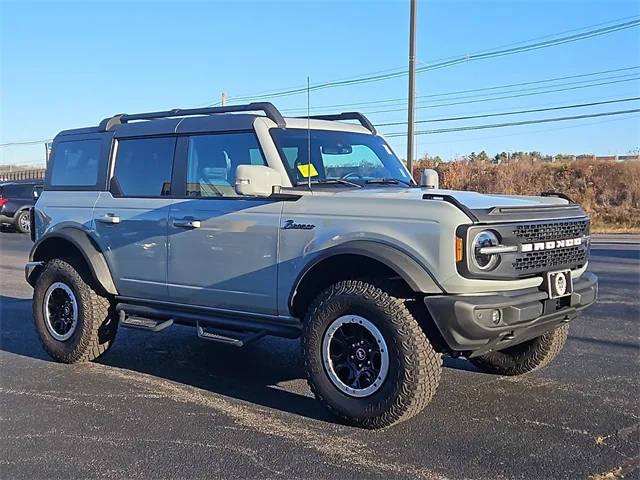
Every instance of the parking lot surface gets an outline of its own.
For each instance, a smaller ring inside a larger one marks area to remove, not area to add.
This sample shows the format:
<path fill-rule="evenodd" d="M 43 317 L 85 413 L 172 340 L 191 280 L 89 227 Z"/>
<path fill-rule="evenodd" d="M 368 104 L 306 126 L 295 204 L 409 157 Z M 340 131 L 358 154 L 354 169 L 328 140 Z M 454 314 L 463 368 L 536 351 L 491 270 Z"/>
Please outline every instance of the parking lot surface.
<path fill-rule="evenodd" d="M 242 349 L 198 340 L 194 330 L 179 325 L 157 334 L 121 328 L 114 347 L 95 364 L 64 365 L 52 362 L 40 347 L 31 318 L 31 287 L 24 281 L 23 270 L 31 244 L 27 236 L 5 231 L 0 233 L 0 477 L 5 478 L 382 478 L 453 479 L 472 478 L 638 478 L 640 461 L 640 236 L 599 236 L 593 246 L 590 269 L 600 275 L 600 301 L 571 325 L 568 343 L 558 358 L 547 369 L 522 377 L 498 377 L 477 372 L 466 360 L 445 359 L 442 382 L 431 404 L 416 418 L 385 431 L 367 431 L 341 425 L 316 403 L 305 382 L 298 341 L 267 338 Z"/>

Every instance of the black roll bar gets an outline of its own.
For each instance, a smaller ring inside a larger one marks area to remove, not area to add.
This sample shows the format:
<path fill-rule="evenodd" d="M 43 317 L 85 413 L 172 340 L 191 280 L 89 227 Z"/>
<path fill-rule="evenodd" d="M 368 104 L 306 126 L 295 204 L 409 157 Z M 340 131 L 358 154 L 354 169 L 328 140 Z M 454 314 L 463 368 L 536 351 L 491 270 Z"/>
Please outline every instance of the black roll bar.
<path fill-rule="evenodd" d="M 339 114 L 316 115 L 297 117 L 300 118 L 307 118 L 321 120 L 329 120 L 333 121 L 348 120 L 358 120 L 360 124 L 369 130 L 373 135 L 377 134 L 376 129 L 366 116 L 359 112 L 344 112 Z"/>

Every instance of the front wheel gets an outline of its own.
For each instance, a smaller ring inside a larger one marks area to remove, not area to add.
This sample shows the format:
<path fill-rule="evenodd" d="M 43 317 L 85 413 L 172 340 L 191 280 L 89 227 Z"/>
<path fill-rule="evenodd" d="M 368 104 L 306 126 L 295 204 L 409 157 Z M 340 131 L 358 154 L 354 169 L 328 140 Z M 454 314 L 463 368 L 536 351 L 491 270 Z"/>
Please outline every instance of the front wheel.
<path fill-rule="evenodd" d="M 60 259 L 56 259 L 48 261 L 34 286 L 33 303 L 33 314 L 35 326 L 41 343 L 48 354 L 58 362 L 71 363 L 94 360 L 107 351 L 113 343 L 117 328 L 117 321 L 111 311 L 111 304 L 108 298 L 96 290 L 92 285 L 88 272 L 81 264 Z"/>
<path fill-rule="evenodd" d="M 441 357 L 432 347 L 424 333 L 402 299 L 396 298 L 372 283 L 352 280 L 335 283 L 317 297 L 310 308 L 305 320 L 302 344 L 308 382 L 317 399 L 330 411 L 350 424 L 366 428 L 382 428 L 407 420 L 418 413 L 429 403 L 438 385 L 441 372 Z"/>
<path fill-rule="evenodd" d="M 520 375 L 543 368 L 551 362 L 561 351 L 566 341 L 569 326 L 565 324 L 559 327 L 531 340 L 522 343 L 502 350 L 491 352 L 481 356 L 471 358 L 470 361 L 476 366 L 485 372 L 503 375 L 513 376 Z"/>

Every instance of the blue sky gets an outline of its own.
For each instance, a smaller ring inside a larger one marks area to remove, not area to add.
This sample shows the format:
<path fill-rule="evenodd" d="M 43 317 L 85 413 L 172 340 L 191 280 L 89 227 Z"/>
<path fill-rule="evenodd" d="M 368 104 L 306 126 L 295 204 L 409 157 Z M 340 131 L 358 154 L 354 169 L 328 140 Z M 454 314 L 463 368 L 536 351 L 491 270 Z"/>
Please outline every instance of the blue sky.
<path fill-rule="evenodd" d="M 250 1 L 230 2 L 56 2 L 0 1 L 1 32 L 0 71 L 0 144 L 50 138 L 62 129 L 93 125 L 110 114 L 208 105 L 219 101 L 222 90 L 232 97 L 305 85 L 309 75 L 312 84 L 406 66 L 408 54 L 408 0 L 368 1 Z M 640 14 L 640 1 L 432 1 L 418 0 L 417 67 L 430 64 L 437 60 Z M 429 95 L 589 73 L 640 65 L 640 27 L 599 37 L 521 54 L 461 64 L 417 75 L 417 95 Z M 418 155 L 426 153 L 450 158 L 473 151 L 538 150 L 547 153 L 623 154 L 640 146 L 640 113 L 628 115 L 494 129 L 417 136 Z M 508 99 L 418 109 L 417 120 L 549 107 L 640 96 L 640 80 Z M 401 98 L 407 95 L 407 77 L 355 86 L 323 89 L 311 94 L 311 107 Z M 576 109 L 418 125 L 419 130 L 515 121 L 640 108 L 638 101 Z M 0 148 L 0 162 L 36 163 L 43 161 L 43 145 Z M 306 94 L 273 99 L 282 111 L 306 106 Z M 405 111 L 370 114 L 374 124 L 406 121 Z M 640 69 L 592 77 L 624 79 L 640 77 Z M 394 108 L 367 106 L 332 107 L 331 111 L 359 109 L 368 112 Z M 400 155 L 405 157 L 405 137 L 389 139 Z M 380 127 L 384 133 L 403 132 L 405 125 Z"/>

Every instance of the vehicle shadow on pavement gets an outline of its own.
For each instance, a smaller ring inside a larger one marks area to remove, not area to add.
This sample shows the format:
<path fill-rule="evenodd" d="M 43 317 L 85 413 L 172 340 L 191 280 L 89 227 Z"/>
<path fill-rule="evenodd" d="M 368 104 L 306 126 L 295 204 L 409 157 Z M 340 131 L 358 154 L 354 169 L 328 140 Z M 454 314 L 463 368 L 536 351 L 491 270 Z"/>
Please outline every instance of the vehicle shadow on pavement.
<path fill-rule="evenodd" d="M 299 341 L 269 337 L 243 348 L 210 342 L 198 339 L 194 328 L 176 325 L 156 334 L 120 327 L 113 347 L 96 362 L 101 364 L 142 373 L 266 407 L 322 421 L 333 423 L 340 422 L 328 413 L 313 397 L 306 383 Z M 52 361 L 42 348 L 35 332 L 31 315 L 31 300 L 0 295 L 0 350 L 45 361 Z M 467 359 L 443 357 L 444 368 L 474 372 L 479 372 Z"/>
<path fill-rule="evenodd" d="M 195 329 L 177 325 L 155 334 L 120 327 L 113 347 L 96 363 L 150 375 L 265 407 L 336 424 L 336 420 L 313 398 L 304 380 L 305 376 L 298 341 L 268 337 L 246 347 L 242 348 L 205 341 L 197 338 Z M 42 348 L 35 332 L 31 314 L 31 299 L 21 299 L 0 295 L 0 350 L 45 361 L 52 361 Z"/>

